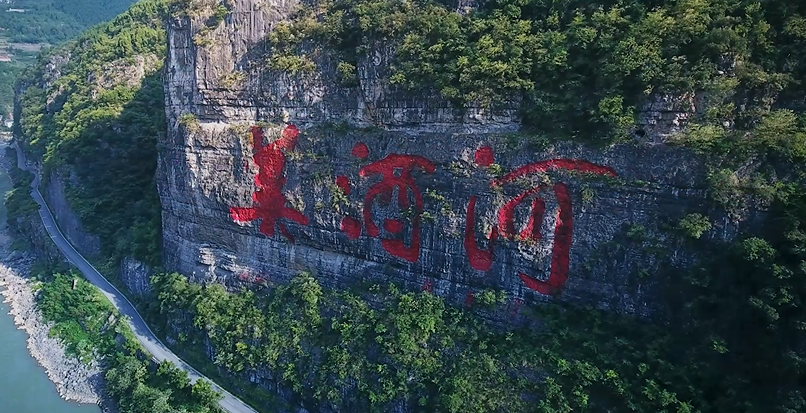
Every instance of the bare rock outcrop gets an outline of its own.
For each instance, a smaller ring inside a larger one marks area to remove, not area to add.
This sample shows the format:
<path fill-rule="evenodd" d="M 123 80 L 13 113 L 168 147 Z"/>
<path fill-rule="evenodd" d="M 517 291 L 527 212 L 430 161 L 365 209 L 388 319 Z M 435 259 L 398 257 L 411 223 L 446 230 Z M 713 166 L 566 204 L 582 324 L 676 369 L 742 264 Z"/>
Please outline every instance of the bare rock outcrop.
<path fill-rule="evenodd" d="M 358 87 L 340 87 L 334 65 L 325 52 L 318 57 L 314 73 L 288 73 L 269 70 L 263 63 L 266 34 L 294 12 L 297 2 L 242 0 L 226 2 L 230 14 L 211 28 L 204 6 L 171 22 L 165 86 L 169 132 L 161 146 L 157 178 L 162 205 L 165 267 L 193 276 L 194 280 L 219 282 L 229 285 L 283 281 L 300 271 L 312 271 L 324 285 L 340 286 L 372 280 L 396 280 L 415 288 L 431 289 L 456 302 L 472 300 L 475 293 L 486 288 L 505 289 L 513 300 L 568 300 L 635 314 L 650 314 L 659 300 L 649 275 L 663 263 L 681 263 L 692 256 L 677 253 L 665 229 L 687 214 L 697 212 L 710 215 L 716 227 L 705 236 L 729 237 L 735 230 L 719 210 L 708 205 L 704 164 L 688 151 L 663 143 L 697 110 L 695 97 L 659 96 L 647 103 L 640 116 L 641 129 L 634 141 L 596 149 L 569 142 L 552 143 L 521 134 L 516 105 L 488 113 L 478 108 L 455 108 L 435 95 L 412 96 L 390 87 L 387 70 L 395 51 L 380 44 L 359 57 Z M 261 123 L 256 134 L 249 127 Z"/>

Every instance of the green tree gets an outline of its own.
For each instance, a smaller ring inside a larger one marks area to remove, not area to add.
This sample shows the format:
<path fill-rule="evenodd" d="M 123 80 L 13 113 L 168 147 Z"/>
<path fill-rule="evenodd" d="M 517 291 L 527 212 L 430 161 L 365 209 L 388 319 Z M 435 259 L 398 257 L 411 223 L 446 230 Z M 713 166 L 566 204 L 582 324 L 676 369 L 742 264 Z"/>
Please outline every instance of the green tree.
<path fill-rule="evenodd" d="M 138 383 L 132 391 L 131 398 L 132 400 L 129 412 L 134 413 L 144 412 L 157 413 L 171 413 L 176 412 L 169 403 L 170 393 L 171 392 L 150 387 L 142 383 Z"/>
<path fill-rule="evenodd" d="M 130 394 L 136 386 L 144 381 L 147 374 L 145 366 L 137 358 L 130 356 L 118 355 L 115 362 L 116 366 L 108 370 L 105 375 L 108 388 L 111 394 L 117 397 L 122 397 Z"/>
<path fill-rule="evenodd" d="M 176 389 L 183 389 L 189 387 L 191 384 L 186 371 L 176 368 L 171 362 L 164 360 L 158 364 L 156 373 L 157 377 L 161 378 L 166 386 Z"/>
<path fill-rule="evenodd" d="M 214 390 L 209 382 L 203 379 L 198 379 L 192 386 L 192 394 L 199 403 L 203 406 L 215 406 L 223 397 L 222 395 Z"/>

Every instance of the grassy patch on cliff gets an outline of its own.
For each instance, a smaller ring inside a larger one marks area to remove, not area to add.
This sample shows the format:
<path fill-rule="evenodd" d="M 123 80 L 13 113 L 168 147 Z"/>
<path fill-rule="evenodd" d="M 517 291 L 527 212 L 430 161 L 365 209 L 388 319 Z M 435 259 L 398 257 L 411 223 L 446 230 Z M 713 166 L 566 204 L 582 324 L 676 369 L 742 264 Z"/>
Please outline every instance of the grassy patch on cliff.
<path fill-rule="evenodd" d="M 208 341 L 214 347 L 214 364 L 233 372 L 263 372 L 268 380 L 293 391 L 297 403 L 309 409 L 332 408 L 348 411 L 388 411 L 404 402 L 410 411 L 481 412 L 568 412 L 572 411 L 695 412 L 797 412 L 806 406 L 802 385 L 805 364 L 802 352 L 804 313 L 800 305 L 806 293 L 802 246 L 806 237 L 783 236 L 776 239 L 748 238 L 724 248 L 724 253 L 695 271 L 671 274 L 666 278 L 672 317 L 662 323 L 650 323 L 602 311 L 575 307 L 537 306 L 526 309 L 539 326 L 507 331 L 488 325 L 475 311 L 448 307 L 441 298 L 426 292 L 402 292 L 393 285 L 371 287 L 367 293 L 323 290 L 312 276 L 301 274 L 288 285 L 276 286 L 267 296 L 251 292 L 227 293 L 220 285 L 199 286 L 176 274 L 160 274 L 151 280 L 158 299 L 151 307 L 173 326 L 161 324 L 162 331 L 173 331 L 181 348 L 198 348 Z M 260 394 L 255 385 L 242 389 Z"/>
<path fill-rule="evenodd" d="M 162 60 L 165 53 L 166 34 L 162 24 L 167 11 L 162 0 L 143 0 L 110 22 L 93 28 L 65 47 L 40 56 L 40 61 L 23 76 L 21 83 L 27 85 L 20 99 L 17 129 L 21 146 L 35 158 L 42 158 L 46 175 L 53 171 L 64 173 L 68 199 L 86 229 L 100 236 L 104 255 L 117 257 L 129 255 L 153 265 L 159 265 L 161 237 L 160 206 L 154 179 L 157 153 L 156 141 L 165 131 L 164 106 L 161 73 Z M 47 77 L 50 58 L 55 55 L 70 55 L 69 62 L 60 69 L 61 76 L 45 88 L 41 87 L 43 78 Z M 144 71 L 146 76 L 139 78 L 133 74 Z"/>

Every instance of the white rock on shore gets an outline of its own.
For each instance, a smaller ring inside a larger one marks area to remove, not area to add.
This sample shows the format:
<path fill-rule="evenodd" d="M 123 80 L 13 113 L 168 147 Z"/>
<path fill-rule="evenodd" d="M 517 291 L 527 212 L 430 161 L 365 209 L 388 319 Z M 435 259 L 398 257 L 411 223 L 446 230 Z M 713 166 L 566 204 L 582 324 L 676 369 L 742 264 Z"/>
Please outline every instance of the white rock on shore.
<path fill-rule="evenodd" d="M 10 312 L 18 328 L 28 334 L 27 346 L 34 359 L 43 366 L 50 380 L 54 382 L 61 397 L 67 400 L 81 403 L 96 404 L 100 403 L 103 381 L 103 374 L 97 361 L 88 366 L 76 359 L 65 354 L 64 347 L 58 339 L 49 337 L 50 325 L 44 323 L 35 306 L 35 298 L 27 279 L 19 275 L 18 270 L 29 267 L 29 260 L 17 253 L 8 254 L 5 248 L 0 247 L 0 254 L 5 255 L 0 261 L 0 293 L 4 298 L 4 302 L 10 304 Z"/>
<path fill-rule="evenodd" d="M 113 402 L 104 396 L 104 374 L 98 362 L 94 361 L 89 366 L 66 354 L 65 349 L 60 340 L 49 336 L 51 325 L 44 322 L 35 305 L 36 301 L 28 277 L 33 258 L 27 254 L 10 250 L 11 240 L 7 232 L 8 227 L 6 222 L 0 222 L 0 294 L 3 298 L 3 302 L 9 304 L 10 309 L 9 313 L 14 319 L 16 326 L 28 334 L 27 347 L 31 355 L 45 370 L 48 377 L 55 385 L 59 394 L 63 399 L 74 402 L 99 405 L 104 413 L 117 411 Z M 5 148 L 8 144 L 8 136 L 1 136 L 0 141 L 0 166 L 7 170 L 9 160 L 5 159 Z"/>

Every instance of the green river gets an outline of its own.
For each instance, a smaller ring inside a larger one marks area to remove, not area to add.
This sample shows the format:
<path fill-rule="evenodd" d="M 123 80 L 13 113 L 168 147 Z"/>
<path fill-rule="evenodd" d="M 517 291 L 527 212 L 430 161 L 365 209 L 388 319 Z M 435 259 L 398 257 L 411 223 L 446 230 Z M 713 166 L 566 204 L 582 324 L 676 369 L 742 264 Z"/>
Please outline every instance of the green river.
<path fill-rule="evenodd" d="M 25 333 L 17 329 L 8 313 L 9 309 L 6 304 L 0 303 L 0 412 L 5 413 L 97 413 L 101 410 L 95 405 L 84 405 L 68 402 L 60 398 L 53 383 L 49 381 L 44 370 L 29 354 L 26 345 L 27 337 Z"/>
<path fill-rule="evenodd" d="M 10 315 L 8 304 L 3 304 L 0 296 L 0 413 L 97 413 L 101 411 L 96 405 L 84 405 L 68 402 L 60 398 L 53 383 L 49 381 L 44 370 L 29 354 L 26 345 L 27 335 L 16 328 Z M 11 187 L 9 179 L 4 169 L 0 167 L 0 194 L 5 194 Z M 0 198 L 0 230 L 5 230 L 6 211 Z M 0 151 L 4 151 L 4 145 L 0 144 Z M 0 157 L 5 153 L 0 152 Z"/>

